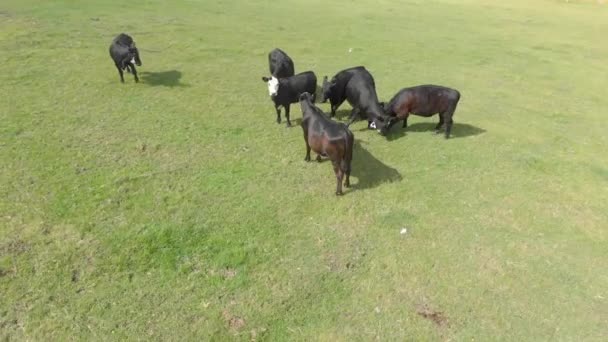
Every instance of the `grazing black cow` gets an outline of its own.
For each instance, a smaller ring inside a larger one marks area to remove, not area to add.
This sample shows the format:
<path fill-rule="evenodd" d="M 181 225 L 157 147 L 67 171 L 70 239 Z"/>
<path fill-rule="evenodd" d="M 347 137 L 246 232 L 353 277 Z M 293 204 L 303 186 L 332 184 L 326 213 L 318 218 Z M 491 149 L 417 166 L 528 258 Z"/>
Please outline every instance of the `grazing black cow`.
<path fill-rule="evenodd" d="M 384 107 L 385 113 L 391 117 L 389 124 L 383 127 L 385 134 L 397 120 L 403 120 L 403 128 L 407 127 L 407 119 L 410 113 L 416 115 L 427 117 L 439 113 L 439 123 L 435 126 L 436 134 L 440 132 L 441 127 L 445 124 L 445 139 L 449 138 L 453 122 L 452 118 L 460 98 L 460 94 L 457 90 L 441 86 L 433 85 L 422 85 L 414 87 L 406 88 L 399 91 Z"/>
<path fill-rule="evenodd" d="M 285 108 L 285 115 L 287 122 L 286 126 L 290 128 L 291 124 L 289 115 L 290 113 L 290 104 L 299 102 L 299 95 L 305 92 L 314 94 L 316 90 L 317 80 L 316 75 L 311 71 L 307 71 L 290 77 L 284 78 L 277 78 L 273 76 L 270 78 L 266 77 L 262 77 L 262 80 L 268 84 L 268 90 L 272 100 L 274 103 L 277 114 L 277 123 L 281 123 L 280 110 L 281 106 Z"/>
<path fill-rule="evenodd" d="M 268 57 L 270 74 L 277 78 L 284 78 L 289 77 L 294 75 L 294 64 L 291 58 L 283 51 L 277 48 L 269 53 Z"/>
<path fill-rule="evenodd" d="M 344 178 L 344 187 L 350 187 L 349 177 L 351 172 L 352 153 L 354 142 L 354 136 L 347 126 L 341 123 L 333 121 L 323 113 L 323 111 L 314 105 L 311 94 L 306 92 L 300 95 L 300 103 L 303 115 L 302 125 L 306 147 L 306 152 L 305 161 L 310 161 L 310 153 L 311 149 L 318 154 L 316 160 L 321 162 L 321 156 L 326 156 L 331 160 L 337 181 L 336 195 L 342 195 L 342 181 Z"/>
<path fill-rule="evenodd" d="M 368 124 L 368 128 L 373 128 L 377 129 L 379 133 L 384 134 L 385 131 L 384 126 L 388 123 L 389 117 L 385 114 L 383 109 L 378 100 L 374 80 L 370 73 L 365 70 L 362 72 L 358 72 L 352 76 L 347 85 L 345 91 L 347 100 L 353 108 L 347 126 L 353 123 L 361 113 L 367 116 Z"/>
<path fill-rule="evenodd" d="M 124 83 L 123 70 L 126 70 L 134 75 L 135 82 L 140 82 L 134 65 L 141 66 L 142 64 L 139 55 L 139 53 L 132 38 L 126 34 L 122 33 L 113 39 L 113 40 L 109 48 L 109 53 L 117 68 L 122 82 Z"/>
<path fill-rule="evenodd" d="M 385 131 L 382 129 L 387 123 L 389 118 L 384 113 L 382 106 L 379 104 L 375 88 L 375 82 L 373 77 L 365 67 L 359 66 L 343 70 L 334 76 L 329 83 L 324 78 L 323 93 L 323 101 L 329 99 L 331 104 L 333 113 L 344 100 L 347 100 L 353 108 L 347 126 L 351 124 L 360 116 L 367 118 L 368 122 L 368 128 L 375 128 L 380 132 Z"/>
<path fill-rule="evenodd" d="M 330 101 L 331 109 L 331 117 L 334 116 L 337 109 L 346 99 L 346 86 L 354 74 L 367 70 L 362 66 L 358 66 L 342 70 L 335 75 L 334 75 L 329 82 L 327 76 L 324 76 L 322 87 L 321 103 L 325 103 L 328 99 Z"/>

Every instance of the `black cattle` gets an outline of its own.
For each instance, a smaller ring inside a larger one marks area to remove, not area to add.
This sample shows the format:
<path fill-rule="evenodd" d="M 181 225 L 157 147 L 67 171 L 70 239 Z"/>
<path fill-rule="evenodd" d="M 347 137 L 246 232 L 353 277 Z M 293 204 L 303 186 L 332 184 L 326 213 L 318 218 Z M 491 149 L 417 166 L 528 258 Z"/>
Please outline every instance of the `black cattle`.
<path fill-rule="evenodd" d="M 284 78 L 289 77 L 294 75 L 294 64 L 291 58 L 283 51 L 277 48 L 269 53 L 268 57 L 270 74 L 277 78 Z"/>
<path fill-rule="evenodd" d="M 370 73 L 365 70 L 364 71 L 355 73 L 348 82 L 345 89 L 346 99 L 353 108 L 347 126 L 353 123 L 360 114 L 367 117 L 369 128 L 376 128 L 382 135 L 385 132 L 384 127 L 388 122 L 388 116 L 386 116 L 383 109 L 378 100 L 375 88 L 375 83 Z"/>
<path fill-rule="evenodd" d="M 452 118 L 460 98 L 460 94 L 457 90 L 441 86 L 433 85 L 422 85 L 414 87 L 405 88 L 399 91 L 384 107 L 385 113 L 391 117 L 389 124 L 382 129 L 386 132 L 399 120 L 403 120 L 403 128 L 407 127 L 407 119 L 410 113 L 416 115 L 427 117 L 433 116 L 434 114 L 439 113 L 439 123 L 435 126 L 436 134 L 440 132 L 441 127 L 445 124 L 445 139 L 449 138 L 453 122 Z"/>
<path fill-rule="evenodd" d="M 299 102 L 299 97 L 302 93 L 307 92 L 313 94 L 316 92 L 317 79 L 315 75 L 312 71 L 308 71 L 286 78 L 266 77 L 262 77 L 262 80 L 268 84 L 269 95 L 274 103 L 277 114 L 277 123 L 281 123 L 280 110 L 281 106 L 285 108 L 285 115 L 287 122 L 286 127 L 292 126 L 291 125 L 289 114 L 290 114 L 290 104 Z"/>
<path fill-rule="evenodd" d="M 334 116 L 337 109 L 346 99 L 346 86 L 354 74 L 367 70 L 362 66 L 358 66 L 342 70 L 335 75 L 334 75 L 329 82 L 327 76 L 324 76 L 322 87 L 321 103 L 325 103 L 328 99 L 330 101 L 331 109 L 331 117 Z"/>
<path fill-rule="evenodd" d="M 384 132 L 383 127 L 388 123 L 388 118 L 384 113 L 383 109 L 378 100 L 375 88 L 375 82 L 373 77 L 365 67 L 360 66 L 343 70 L 334 76 L 330 82 L 324 82 L 323 93 L 323 100 L 329 99 L 332 106 L 332 112 L 335 113 L 335 109 L 346 99 L 353 108 L 347 126 L 353 123 L 359 115 L 360 116 L 368 119 L 368 128 L 376 128 L 380 133 Z"/>
<path fill-rule="evenodd" d="M 315 106 L 312 99 L 312 95 L 308 93 L 303 93 L 300 97 L 300 103 L 303 116 L 302 125 L 306 147 L 306 152 L 305 161 L 311 161 L 310 154 L 311 149 L 318 154 L 316 160 L 321 162 L 321 156 L 326 156 L 331 160 L 337 181 L 336 195 L 342 195 L 342 181 L 344 178 L 344 186 L 349 188 L 350 184 L 349 179 L 351 171 L 352 154 L 354 142 L 354 136 L 347 126 L 341 123 L 332 120 L 324 114 L 322 110 Z"/>
<path fill-rule="evenodd" d="M 132 38 L 126 34 L 122 33 L 113 39 L 113 40 L 109 48 L 109 53 L 117 68 L 122 82 L 124 83 L 123 70 L 126 70 L 134 75 L 135 82 L 140 82 L 134 65 L 141 66 L 142 64 L 139 55 L 139 53 Z"/>

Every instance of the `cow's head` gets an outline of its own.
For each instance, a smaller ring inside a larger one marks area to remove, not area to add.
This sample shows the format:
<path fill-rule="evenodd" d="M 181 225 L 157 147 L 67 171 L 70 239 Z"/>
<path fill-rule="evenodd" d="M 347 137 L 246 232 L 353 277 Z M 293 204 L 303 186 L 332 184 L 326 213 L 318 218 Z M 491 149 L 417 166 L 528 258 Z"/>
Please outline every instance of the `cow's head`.
<path fill-rule="evenodd" d="M 141 66 L 142 64 L 141 60 L 140 59 L 138 50 L 133 42 L 129 48 L 129 53 L 131 57 L 131 58 L 130 62 L 136 64 L 137 66 Z"/>
<path fill-rule="evenodd" d="M 335 80 L 328 81 L 328 77 L 324 76 L 323 80 L 321 97 L 320 101 L 321 103 L 325 103 L 331 96 L 332 88 L 335 84 Z"/>
<path fill-rule="evenodd" d="M 269 95 L 272 97 L 276 96 L 278 92 L 279 84 L 279 80 L 275 77 L 273 76 L 269 78 L 267 77 L 262 77 L 262 80 L 267 83 Z"/>
<path fill-rule="evenodd" d="M 299 99 L 300 102 L 308 101 L 312 102 L 312 96 L 311 94 L 307 92 L 304 92 L 300 94 Z"/>
<path fill-rule="evenodd" d="M 379 102 L 379 104 L 385 115 L 392 119 L 392 123 L 394 124 L 396 117 L 395 119 L 396 113 L 392 110 L 392 106 L 390 102 Z"/>
<path fill-rule="evenodd" d="M 380 118 L 379 116 L 374 118 L 371 122 L 368 122 L 368 128 L 371 129 L 376 129 L 378 133 L 384 136 L 386 135 L 394 123 L 394 118 L 385 116 L 381 117 Z"/>

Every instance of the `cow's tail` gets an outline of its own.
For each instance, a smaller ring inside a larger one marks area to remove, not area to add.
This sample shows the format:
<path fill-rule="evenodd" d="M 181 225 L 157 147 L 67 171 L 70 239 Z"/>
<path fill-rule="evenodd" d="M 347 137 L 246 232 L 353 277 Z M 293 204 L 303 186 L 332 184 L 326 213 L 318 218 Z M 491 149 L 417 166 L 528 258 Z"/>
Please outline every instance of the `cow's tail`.
<path fill-rule="evenodd" d="M 345 174 L 350 174 L 351 170 L 352 154 L 354 146 L 354 136 L 352 132 L 348 128 L 346 125 L 345 130 L 345 152 L 340 164 L 340 168 Z"/>

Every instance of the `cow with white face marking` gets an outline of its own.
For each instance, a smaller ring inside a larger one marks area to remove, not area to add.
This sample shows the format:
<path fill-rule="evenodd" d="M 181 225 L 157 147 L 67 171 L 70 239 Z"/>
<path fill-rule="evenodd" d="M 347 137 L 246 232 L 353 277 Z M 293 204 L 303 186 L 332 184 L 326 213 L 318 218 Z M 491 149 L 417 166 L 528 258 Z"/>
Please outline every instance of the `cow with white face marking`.
<path fill-rule="evenodd" d="M 281 123 L 281 107 L 285 107 L 285 116 L 287 121 L 286 126 L 291 127 L 290 116 L 290 104 L 299 102 L 299 98 L 302 93 L 307 92 L 311 94 L 315 94 L 317 85 L 317 78 L 313 71 L 307 71 L 293 76 L 284 78 L 268 77 L 262 77 L 262 80 L 267 83 L 269 95 L 274 103 L 277 116 L 277 123 Z"/>
<path fill-rule="evenodd" d="M 140 82 L 134 65 L 141 66 L 142 64 L 139 55 L 139 53 L 132 38 L 126 34 L 122 33 L 115 37 L 110 45 L 109 52 L 111 57 L 115 64 L 120 76 L 121 82 L 124 83 L 123 70 L 126 70 L 134 75 L 135 82 Z"/>
<path fill-rule="evenodd" d="M 277 78 L 282 78 L 289 77 L 294 75 L 294 64 L 292 60 L 285 52 L 280 49 L 276 48 L 270 52 L 268 56 L 269 66 L 269 70 L 271 75 Z"/>

